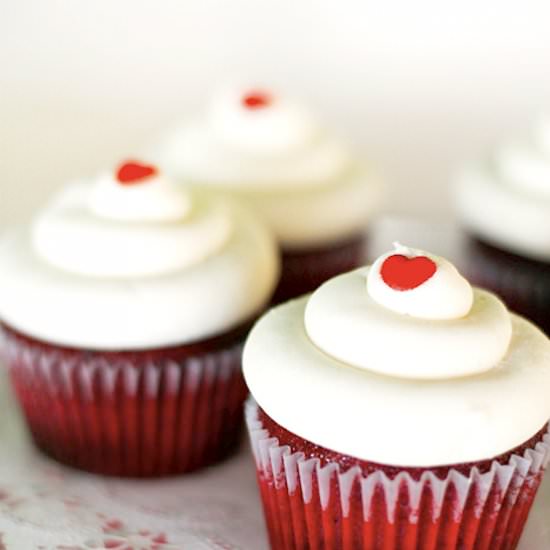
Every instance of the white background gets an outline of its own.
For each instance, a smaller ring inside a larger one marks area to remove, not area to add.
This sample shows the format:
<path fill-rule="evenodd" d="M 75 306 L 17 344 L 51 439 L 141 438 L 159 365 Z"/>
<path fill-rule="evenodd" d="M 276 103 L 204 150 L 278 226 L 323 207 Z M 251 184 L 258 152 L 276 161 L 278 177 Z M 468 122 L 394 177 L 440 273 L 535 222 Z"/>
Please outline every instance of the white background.
<path fill-rule="evenodd" d="M 381 167 L 389 182 L 386 211 L 443 218 L 449 216 L 448 183 L 452 170 L 466 159 L 478 157 L 505 136 L 526 130 L 537 113 L 550 107 L 550 6 L 549 2 L 437 1 L 245 0 L 0 0 L 0 228 L 33 212 L 55 186 L 81 174 L 89 175 L 148 144 L 161 130 L 202 105 L 206 95 L 217 85 L 244 78 L 275 86 L 312 104 L 326 121 Z"/>

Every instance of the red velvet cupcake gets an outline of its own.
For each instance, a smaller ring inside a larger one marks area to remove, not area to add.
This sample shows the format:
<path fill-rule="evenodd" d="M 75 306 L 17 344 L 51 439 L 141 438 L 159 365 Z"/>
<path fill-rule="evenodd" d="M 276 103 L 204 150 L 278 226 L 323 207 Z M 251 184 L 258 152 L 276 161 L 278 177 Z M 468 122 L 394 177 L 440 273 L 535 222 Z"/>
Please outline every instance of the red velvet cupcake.
<path fill-rule="evenodd" d="M 271 547 L 275 550 L 322 548 L 326 550 L 413 550 L 514 550 L 550 457 L 550 406 L 547 397 L 550 386 L 550 344 L 545 336 L 529 322 L 510 314 L 493 294 L 471 287 L 446 260 L 417 250 L 402 247 L 381 257 L 370 267 L 358 269 L 328 281 L 310 296 L 275 308 L 257 323 L 246 342 L 243 360 L 246 381 L 254 399 L 247 405 L 247 420 Z"/>
<path fill-rule="evenodd" d="M 456 202 L 459 215 L 468 233 L 465 268 L 472 281 L 499 294 L 511 309 L 531 319 L 550 335 L 550 134 L 550 120 L 541 122 L 531 135 L 521 141 L 501 146 L 488 162 L 464 170 L 456 180 Z"/>
<path fill-rule="evenodd" d="M 212 102 L 207 113 L 167 138 L 157 147 L 156 156 L 163 167 L 183 182 L 222 190 L 243 201 L 259 214 L 276 235 L 282 254 L 282 275 L 274 300 L 278 302 L 311 291 L 328 278 L 361 265 L 365 256 L 365 232 L 379 201 L 379 183 L 372 171 L 352 156 L 346 147 L 322 128 L 306 109 L 275 93 L 264 89 L 249 88 L 223 94 Z"/>
<path fill-rule="evenodd" d="M 120 166 L 116 174 L 100 176 L 96 181 L 68 185 L 34 221 L 31 227 L 12 232 L 0 244 L 0 312 L 5 340 L 5 355 L 13 385 L 35 444 L 46 454 L 70 466 L 102 474 L 139 477 L 167 475 L 191 471 L 221 459 L 237 444 L 246 390 L 241 372 L 241 347 L 251 323 L 267 304 L 277 279 L 276 247 L 268 232 L 239 205 L 196 191 L 186 191 L 160 175 L 154 167 L 131 161 Z"/>

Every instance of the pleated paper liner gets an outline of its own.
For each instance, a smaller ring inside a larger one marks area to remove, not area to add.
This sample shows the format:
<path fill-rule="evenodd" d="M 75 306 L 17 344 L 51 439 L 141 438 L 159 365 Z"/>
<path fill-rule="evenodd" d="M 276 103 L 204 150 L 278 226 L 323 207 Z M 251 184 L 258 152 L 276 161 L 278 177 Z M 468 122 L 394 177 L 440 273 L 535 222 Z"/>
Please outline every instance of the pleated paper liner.
<path fill-rule="evenodd" d="M 65 348 L 37 341 L 4 326 L 5 347 L 4 353 L 12 384 L 35 443 L 45 454 L 67 465 L 99 474 L 138 477 L 153 477 L 188 472 L 213 463 L 225 457 L 237 444 L 241 430 L 243 405 L 247 392 L 241 372 L 242 343 L 249 325 L 203 343 L 171 348 L 133 352 L 99 352 Z"/>
<path fill-rule="evenodd" d="M 273 303 L 278 304 L 290 299 L 313 291 L 324 282 L 337 275 L 351 270 L 362 265 L 365 260 L 365 252 L 367 239 L 364 233 L 348 239 L 317 248 L 292 250 L 282 250 L 281 277 L 273 298 Z"/>
<path fill-rule="evenodd" d="M 474 237 L 469 237 L 466 246 L 466 268 L 465 273 L 471 282 L 495 292 L 504 300 L 510 309 L 529 319 L 550 335 L 550 264 L 522 257 L 512 253 L 501 250 Z"/>
<path fill-rule="evenodd" d="M 444 478 L 429 469 L 423 469 L 417 476 L 404 471 L 397 474 L 394 467 L 383 467 L 364 475 L 358 465 L 343 471 L 335 461 L 324 464 L 317 458 L 307 458 L 300 452 L 292 453 L 290 447 L 282 444 L 261 423 L 258 406 L 251 399 L 246 406 L 246 419 L 257 470 L 257 477 L 272 550 L 511 550 L 516 548 L 545 469 L 550 459 L 550 433 L 544 430 L 530 448 L 524 448 L 522 455 L 510 454 L 504 464 L 494 459 L 488 469 L 479 470 L 475 463 L 469 470 L 449 468 Z"/>

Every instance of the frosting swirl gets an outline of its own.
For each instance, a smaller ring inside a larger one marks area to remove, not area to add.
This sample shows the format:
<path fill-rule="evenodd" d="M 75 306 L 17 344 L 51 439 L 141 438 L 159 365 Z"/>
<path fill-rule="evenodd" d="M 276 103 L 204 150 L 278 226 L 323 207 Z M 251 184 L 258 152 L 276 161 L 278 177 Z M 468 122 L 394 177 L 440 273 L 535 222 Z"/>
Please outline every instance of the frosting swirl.
<path fill-rule="evenodd" d="M 315 142 L 321 131 L 314 119 L 307 111 L 285 98 L 268 91 L 253 89 L 244 92 L 232 90 L 221 94 L 213 100 L 208 118 L 208 122 L 214 135 L 229 148 L 246 153 L 262 155 L 278 155 L 292 152 L 293 149 L 300 149 Z M 338 153 L 344 155 L 343 150 Z"/>
<path fill-rule="evenodd" d="M 267 231 L 245 210 L 233 202 L 196 189 L 185 189 L 159 174 L 155 167 L 133 162 L 121 165 L 115 175 L 103 176 L 92 182 L 75 183 L 64 188 L 34 221 L 29 229 L 19 231 L 0 242 L 0 318 L 28 334 L 53 342 L 99 349 L 131 349 L 180 344 L 216 334 L 245 321 L 264 305 L 274 287 L 278 272 L 275 245 Z"/>
<path fill-rule="evenodd" d="M 415 378 L 435 379 L 478 374 L 493 368 L 505 355 L 511 336 L 511 322 L 504 305 L 493 295 L 480 290 L 473 292 L 468 282 L 460 276 L 454 267 L 444 259 L 400 246 L 399 251 L 406 251 L 407 257 L 391 252 L 380 257 L 373 266 L 329 281 L 320 287 L 308 301 L 305 312 L 305 329 L 312 342 L 329 355 L 357 367 L 388 375 Z M 429 265 L 431 271 L 422 273 L 417 267 L 422 260 Z M 390 266 L 393 259 L 406 258 L 397 264 L 397 269 Z M 395 345 L 389 345 L 388 334 L 395 335 Z M 405 283 L 411 288 L 395 287 L 396 282 Z"/>
<path fill-rule="evenodd" d="M 166 171 L 186 183 L 223 189 L 247 203 L 266 220 L 284 247 L 297 248 L 344 239 L 364 228 L 379 201 L 377 178 L 354 158 L 341 142 L 324 130 L 307 109 L 272 91 L 253 88 L 224 91 L 213 99 L 206 114 L 174 132 L 156 147 L 152 155 Z"/>
<path fill-rule="evenodd" d="M 158 275 L 177 271 L 201 261 L 217 251 L 228 239 L 232 231 L 229 213 L 222 204 L 216 204 L 197 193 L 193 195 L 179 186 L 156 180 L 141 184 L 152 188 L 125 188 L 106 178 L 100 178 L 97 182 L 71 185 L 61 192 L 36 219 L 32 226 L 32 240 L 37 253 L 45 260 L 58 268 L 83 275 L 102 277 L 138 277 Z"/>
<path fill-rule="evenodd" d="M 455 186 L 458 210 L 463 221 L 474 233 L 492 243 L 530 258 L 546 261 L 550 261 L 550 123 L 543 119 L 529 138 L 520 142 L 505 144 L 496 151 L 493 158 L 479 166 L 468 167 L 459 174 Z"/>
<path fill-rule="evenodd" d="M 159 162 L 168 170 L 180 174 L 184 177 L 212 185 L 220 184 L 255 189 L 318 186 L 331 181 L 349 171 L 352 166 L 352 160 L 348 151 L 338 140 L 327 135 L 307 110 L 284 97 L 271 92 L 248 90 L 229 90 L 214 97 L 206 116 L 187 126 L 168 139 L 161 149 Z M 251 108 L 246 102 L 249 97 L 263 97 L 269 99 Z"/>
<path fill-rule="evenodd" d="M 158 222 L 173 222 L 182 221 L 187 215 L 191 207 L 189 194 L 184 192 L 169 179 L 158 173 L 155 167 L 131 161 L 121 165 L 115 174 L 104 174 L 94 183 L 89 202 L 89 208 L 96 216 L 117 221 Z"/>
<path fill-rule="evenodd" d="M 501 301 L 486 291 L 474 288 L 469 299 L 467 284 L 447 261 L 433 255 L 401 247 L 397 252 L 406 253 L 408 258 L 426 258 L 435 264 L 435 268 L 410 275 L 411 264 L 401 263 L 401 273 L 385 272 L 384 263 L 397 255 L 395 251 L 384 255 L 371 267 L 364 267 L 328 281 L 312 294 L 279 307 L 264 316 L 252 331 L 245 347 L 243 362 L 245 378 L 253 396 L 266 413 L 288 430 L 321 446 L 362 459 L 388 464 L 421 467 L 461 463 L 492 458 L 521 444 L 542 428 L 550 415 L 547 393 L 550 388 L 550 344 L 543 334 L 528 322 L 508 313 Z M 429 301 L 436 296 L 461 305 L 450 319 L 446 310 L 439 318 L 424 318 L 422 308 L 396 308 L 397 295 L 384 305 L 375 299 L 381 297 L 378 285 L 371 294 L 367 280 L 374 276 L 400 295 L 404 303 L 425 284 L 424 294 L 416 295 Z"/>

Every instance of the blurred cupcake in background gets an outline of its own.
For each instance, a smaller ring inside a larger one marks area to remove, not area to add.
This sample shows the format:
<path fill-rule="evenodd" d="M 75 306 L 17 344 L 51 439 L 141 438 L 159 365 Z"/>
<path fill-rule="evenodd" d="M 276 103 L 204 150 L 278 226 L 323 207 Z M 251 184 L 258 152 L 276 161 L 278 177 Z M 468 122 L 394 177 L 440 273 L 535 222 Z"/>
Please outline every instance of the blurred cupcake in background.
<path fill-rule="evenodd" d="M 464 170 L 458 175 L 455 187 L 458 213 L 469 235 L 466 252 L 466 268 L 471 279 L 480 285 L 493 290 L 502 296 L 510 308 L 531 319 L 550 335 L 550 118 L 541 121 L 527 139 L 503 145 L 488 159 Z"/>
<path fill-rule="evenodd" d="M 550 417 L 550 343 L 544 334 L 525 319 L 512 315 L 495 295 L 471 286 L 446 259 L 400 245 L 373 264 L 333 278 L 310 295 L 276 307 L 258 321 L 245 344 L 242 367 L 253 398 L 247 406 L 247 420 L 272 550 L 315 548 L 347 550 L 383 548 L 392 549 L 515 550 L 550 456 L 548 421 Z"/>
<path fill-rule="evenodd" d="M 267 223 L 274 233 L 282 251 L 282 275 L 275 299 L 279 301 L 310 291 L 328 278 L 361 264 L 365 250 L 365 232 L 378 204 L 380 188 L 378 180 L 372 169 L 352 155 L 343 143 L 324 129 L 308 109 L 270 90 L 259 88 L 244 88 L 219 95 L 213 100 L 203 115 L 166 138 L 156 149 L 155 158 L 166 171 L 181 181 L 226 192 L 245 202 Z"/>
<path fill-rule="evenodd" d="M 6 344 L 5 353 L 11 380 L 36 445 L 51 457 L 72 466 L 97 473 L 126 476 L 157 476 L 191 471 L 223 458 L 236 444 L 242 420 L 242 406 L 247 392 L 241 373 L 241 345 L 252 321 L 269 301 L 278 277 L 277 248 L 269 232 L 239 205 L 213 197 L 203 190 L 183 188 L 158 172 L 154 166 L 132 161 L 94 180 L 70 184 L 58 194 L 30 226 L 14 230 L 0 242 L 0 317 Z"/>

